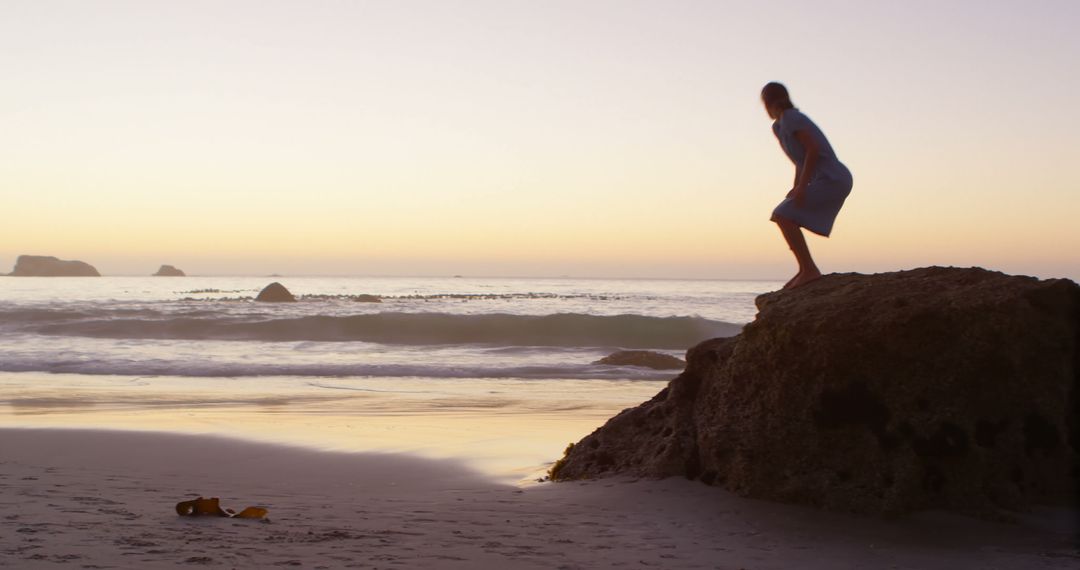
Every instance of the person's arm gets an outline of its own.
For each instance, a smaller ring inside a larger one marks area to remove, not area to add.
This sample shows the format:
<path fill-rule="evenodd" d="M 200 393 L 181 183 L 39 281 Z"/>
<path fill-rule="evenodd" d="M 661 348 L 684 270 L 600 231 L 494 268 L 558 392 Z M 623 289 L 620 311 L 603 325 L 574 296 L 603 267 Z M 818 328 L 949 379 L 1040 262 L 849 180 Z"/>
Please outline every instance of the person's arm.
<path fill-rule="evenodd" d="M 795 185 L 792 194 L 798 204 L 802 204 L 805 199 L 805 195 L 806 189 L 815 172 L 820 152 L 820 147 L 812 135 L 806 130 L 799 130 L 794 133 L 797 140 L 803 145 L 805 152 L 803 163 L 800 168 L 797 168 Z"/>

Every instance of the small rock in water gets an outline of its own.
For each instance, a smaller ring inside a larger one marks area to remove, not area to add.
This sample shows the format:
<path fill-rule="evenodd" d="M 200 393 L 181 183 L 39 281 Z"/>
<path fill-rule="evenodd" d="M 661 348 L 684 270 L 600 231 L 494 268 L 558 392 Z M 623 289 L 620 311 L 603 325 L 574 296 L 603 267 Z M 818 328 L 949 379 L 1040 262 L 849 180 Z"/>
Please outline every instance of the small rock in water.
<path fill-rule="evenodd" d="M 375 295 L 365 294 L 362 294 L 351 297 L 354 302 L 380 303 L 382 302 L 381 297 Z"/>
<path fill-rule="evenodd" d="M 171 265 L 162 265 L 159 269 L 153 276 L 157 276 L 180 277 L 186 276 L 183 271 Z"/>
<path fill-rule="evenodd" d="M 255 300 L 259 302 L 296 302 L 295 297 L 281 284 L 277 282 L 273 282 L 264 288 L 258 295 Z"/>
<path fill-rule="evenodd" d="M 674 356 L 656 352 L 643 350 L 629 350 L 625 351 L 619 351 L 605 357 L 593 363 L 620 366 L 632 366 L 645 367 L 658 370 L 680 370 L 685 367 L 686 362 Z"/>

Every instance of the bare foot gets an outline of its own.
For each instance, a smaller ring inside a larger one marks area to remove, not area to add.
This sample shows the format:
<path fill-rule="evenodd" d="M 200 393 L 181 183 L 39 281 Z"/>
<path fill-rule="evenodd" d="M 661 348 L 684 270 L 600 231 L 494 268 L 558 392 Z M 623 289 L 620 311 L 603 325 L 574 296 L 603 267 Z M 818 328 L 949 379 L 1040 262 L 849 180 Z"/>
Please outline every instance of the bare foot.
<path fill-rule="evenodd" d="M 810 270 L 801 271 L 790 284 L 790 288 L 794 289 L 818 279 L 823 276 L 817 268 Z"/>
<path fill-rule="evenodd" d="M 783 291 L 792 287 L 794 282 L 802 275 L 802 271 L 800 270 L 797 274 L 788 281 L 782 288 Z"/>

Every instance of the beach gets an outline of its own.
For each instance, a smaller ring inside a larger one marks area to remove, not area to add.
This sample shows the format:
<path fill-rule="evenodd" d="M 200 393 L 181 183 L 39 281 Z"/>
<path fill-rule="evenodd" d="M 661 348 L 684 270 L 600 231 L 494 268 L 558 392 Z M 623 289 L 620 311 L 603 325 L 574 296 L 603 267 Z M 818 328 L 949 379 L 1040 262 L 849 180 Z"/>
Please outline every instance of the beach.
<path fill-rule="evenodd" d="M 100 568 L 239 567 L 360 568 L 822 568 L 1074 568 L 1076 559 L 1069 549 L 1066 513 L 1045 509 L 1026 515 L 1020 524 L 993 523 L 953 514 L 925 513 L 889 521 L 738 498 L 723 490 L 679 479 L 657 481 L 622 479 L 526 486 L 497 483 L 457 461 L 425 459 L 403 454 L 335 453 L 216 437 L 121 431 L 4 429 L 0 484 L 0 565 L 13 568 L 63 567 Z M 226 507 L 264 506 L 270 510 L 267 521 L 178 517 L 173 504 L 199 495 L 219 497 Z"/>
<path fill-rule="evenodd" d="M 619 349 L 636 348 L 679 357 L 689 345 L 710 336 L 736 333 L 753 314 L 753 295 L 776 284 L 769 282 L 551 279 L 309 277 L 280 278 L 299 299 L 293 303 L 254 302 L 267 277 L 188 277 L 14 278 L 0 280 L 0 427 L 118 429 L 235 437 L 326 451 L 408 453 L 432 459 L 457 459 L 501 482 L 514 483 L 539 479 L 569 443 L 580 439 L 617 412 L 653 397 L 678 370 L 603 364 L 597 361 Z"/>
<path fill-rule="evenodd" d="M 6 280 L 0 315 L 0 566 L 6 567 L 159 568 L 198 566 L 233 568 L 712 568 L 1068 568 L 1076 565 L 1074 512 L 1043 507 L 1000 523 L 939 511 L 886 520 L 742 498 L 724 490 L 679 478 L 658 480 L 621 477 L 562 483 L 544 482 L 544 475 L 570 442 L 577 442 L 620 412 L 652 398 L 679 371 L 599 364 L 597 358 L 629 346 L 682 357 L 665 339 L 680 337 L 688 343 L 741 327 L 754 314 L 753 297 L 776 283 L 750 282 L 313 278 L 293 280 L 301 300 L 284 306 L 254 303 L 257 278 L 194 278 L 183 283 L 142 278 L 102 278 L 98 280 Z M 175 504 L 198 497 L 219 497 L 224 508 L 267 507 L 267 521 L 177 516 Z M 358 303 L 348 296 L 361 292 L 379 295 L 382 303 Z"/>
<path fill-rule="evenodd" d="M 1075 172 L 1080 2 L 624 2 L 361 1 L 351 2 L 52 2 L 4 1 L 0 220 L 0 570 L 208 568 L 879 570 L 1080 569 L 1080 209 Z"/>

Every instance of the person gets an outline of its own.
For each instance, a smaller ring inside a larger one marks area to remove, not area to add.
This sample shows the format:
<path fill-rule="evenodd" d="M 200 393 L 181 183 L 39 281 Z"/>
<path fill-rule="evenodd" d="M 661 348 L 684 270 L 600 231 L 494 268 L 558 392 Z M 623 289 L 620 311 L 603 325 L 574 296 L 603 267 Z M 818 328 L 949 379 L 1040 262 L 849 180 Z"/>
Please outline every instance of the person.
<path fill-rule="evenodd" d="M 820 278 L 822 274 L 812 258 L 801 227 L 825 237 L 830 235 L 837 215 L 853 186 L 852 175 L 845 165 L 840 162 L 822 131 L 792 103 L 786 87 L 780 83 L 770 82 L 762 89 L 761 98 L 769 117 L 774 120 L 772 128 L 783 150 L 796 167 L 794 184 L 784 200 L 773 210 L 771 221 L 777 223 L 798 264 L 798 273 L 784 285 L 784 289 L 799 287 Z"/>

